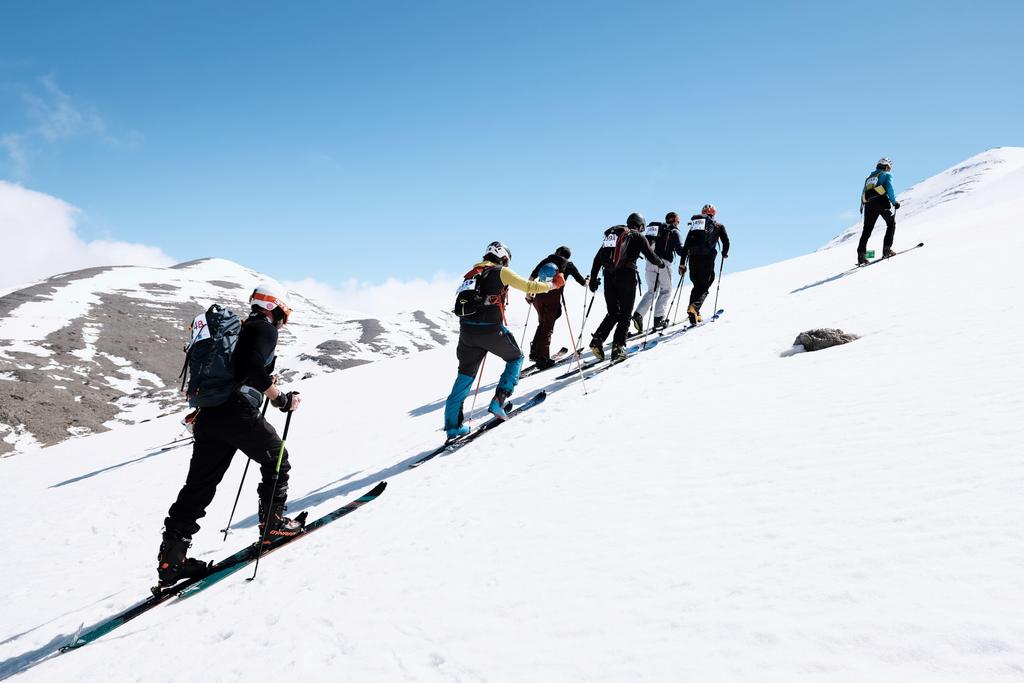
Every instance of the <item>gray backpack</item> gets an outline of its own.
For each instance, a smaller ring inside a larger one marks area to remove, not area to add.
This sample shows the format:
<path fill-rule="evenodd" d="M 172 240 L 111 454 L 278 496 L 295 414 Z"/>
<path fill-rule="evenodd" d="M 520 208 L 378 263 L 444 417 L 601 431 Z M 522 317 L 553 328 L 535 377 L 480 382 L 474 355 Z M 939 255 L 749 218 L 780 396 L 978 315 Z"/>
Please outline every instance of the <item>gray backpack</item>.
<path fill-rule="evenodd" d="M 205 313 L 195 317 L 190 327 L 191 340 L 186 349 L 186 359 L 180 375 L 182 382 L 182 389 L 186 394 L 190 407 L 200 408 L 216 406 L 225 402 L 238 390 L 240 383 L 235 380 L 233 372 L 232 355 L 241 327 L 241 322 L 236 314 L 214 303 Z"/>

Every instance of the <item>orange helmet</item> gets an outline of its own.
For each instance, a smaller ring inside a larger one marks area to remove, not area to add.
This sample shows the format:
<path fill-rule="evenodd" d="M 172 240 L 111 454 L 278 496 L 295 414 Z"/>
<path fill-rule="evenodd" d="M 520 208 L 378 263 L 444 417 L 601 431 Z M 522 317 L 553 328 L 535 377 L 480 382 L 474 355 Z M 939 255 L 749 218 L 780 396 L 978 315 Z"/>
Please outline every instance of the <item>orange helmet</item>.
<path fill-rule="evenodd" d="M 713 217 L 716 215 L 716 207 L 712 204 L 705 204 L 702 209 L 701 213 L 708 216 Z"/>

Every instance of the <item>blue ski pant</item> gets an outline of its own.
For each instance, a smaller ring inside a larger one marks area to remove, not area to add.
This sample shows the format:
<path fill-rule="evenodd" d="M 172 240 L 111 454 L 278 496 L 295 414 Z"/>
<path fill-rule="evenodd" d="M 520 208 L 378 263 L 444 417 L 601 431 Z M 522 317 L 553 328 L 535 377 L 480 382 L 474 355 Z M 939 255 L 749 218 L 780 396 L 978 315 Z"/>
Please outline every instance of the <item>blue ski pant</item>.
<path fill-rule="evenodd" d="M 519 380 L 519 376 L 524 357 L 512 333 L 502 325 L 486 325 L 476 326 L 465 323 L 461 327 L 457 349 L 458 367 L 458 374 L 445 406 L 445 428 L 461 425 L 463 421 L 463 404 L 470 392 L 477 373 L 487 353 L 493 353 L 507 362 L 498 382 L 497 390 L 511 396 Z"/>

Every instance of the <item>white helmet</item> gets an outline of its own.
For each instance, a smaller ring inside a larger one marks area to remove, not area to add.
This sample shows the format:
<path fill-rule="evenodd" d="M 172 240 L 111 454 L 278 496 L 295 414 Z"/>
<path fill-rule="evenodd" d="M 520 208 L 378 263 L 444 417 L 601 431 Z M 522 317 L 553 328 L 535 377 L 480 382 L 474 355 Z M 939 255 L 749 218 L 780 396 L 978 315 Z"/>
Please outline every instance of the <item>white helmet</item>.
<path fill-rule="evenodd" d="M 892 166 L 892 160 L 886 157 L 881 157 L 875 167 L 885 167 L 891 170 Z"/>
<path fill-rule="evenodd" d="M 502 243 L 498 241 L 494 241 L 489 244 L 485 252 L 485 256 L 490 255 L 496 257 L 498 261 L 507 266 L 511 260 L 511 251 Z"/>
<path fill-rule="evenodd" d="M 249 300 L 249 304 L 263 309 L 272 313 L 275 324 L 279 326 L 286 324 L 292 311 L 287 302 L 283 294 L 278 292 L 274 287 L 265 283 L 260 283 L 253 291 Z"/>

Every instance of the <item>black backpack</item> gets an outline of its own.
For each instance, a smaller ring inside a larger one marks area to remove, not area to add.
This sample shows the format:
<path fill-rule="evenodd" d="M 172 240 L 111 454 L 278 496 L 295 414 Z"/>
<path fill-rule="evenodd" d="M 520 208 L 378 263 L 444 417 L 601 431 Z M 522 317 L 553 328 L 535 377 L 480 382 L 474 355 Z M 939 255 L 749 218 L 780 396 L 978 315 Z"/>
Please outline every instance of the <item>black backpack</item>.
<path fill-rule="evenodd" d="M 619 229 L 618 233 L 605 234 L 602 244 L 602 267 L 609 272 L 619 268 L 628 250 L 631 230 L 623 225 L 618 225 L 608 229 L 610 230 Z"/>
<path fill-rule="evenodd" d="M 186 359 L 180 375 L 182 382 L 182 389 L 186 394 L 190 406 L 198 408 L 215 406 L 224 403 L 240 387 L 233 374 L 232 356 L 241 328 L 241 320 L 232 312 L 214 303 L 205 313 L 196 317 L 190 326 L 191 340 L 186 349 Z"/>
<path fill-rule="evenodd" d="M 631 242 L 637 235 L 635 231 L 628 228 L 619 233 L 616 240 L 612 256 L 613 269 L 618 269 L 626 265 L 628 261 L 628 253 Z"/>
<path fill-rule="evenodd" d="M 494 264 L 494 266 L 479 266 L 466 273 L 463 284 L 457 289 L 455 305 L 452 311 L 460 318 L 471 316 L 479 312 L 486 306 L 495 304 L 491 297 L 483 292 L 482 287 L 486 274 L 495 268 L 501 267 Z"/>

